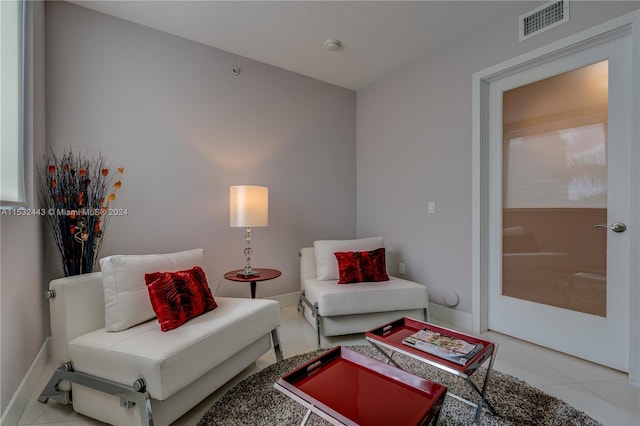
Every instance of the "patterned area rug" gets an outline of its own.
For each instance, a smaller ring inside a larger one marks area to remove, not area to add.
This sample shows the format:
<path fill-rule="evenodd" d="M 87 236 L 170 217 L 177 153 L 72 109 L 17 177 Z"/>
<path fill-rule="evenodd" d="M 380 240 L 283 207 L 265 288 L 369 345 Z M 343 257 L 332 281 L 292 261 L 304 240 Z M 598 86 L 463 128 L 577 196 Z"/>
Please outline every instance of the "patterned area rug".
<path fill-rule="evenodd" d="M 280 376 L 318 355 L 324 351 L 315 351 L 306 354 L 298 355 L 272 365 L 238 383 L 216 402 L 205 414 L 197 426 L 230 426 L 249 425 L 256 426 L 299 425 L 307 410 L 272 387 Z M 494 370 L 491 376 L 486 397 L 498 413 L 494 416 L 484 409 L 480 421 L 480 425 L 520 425 L 595 426 L 601 424 L 562 401 L 543 392 L 514 377 Z M 398 354 L 394 359 L 406 370 L 435 382 L 443 384 L 453 393 L 464 398 L 472 399 L 472 392 L 464 380 L 430 366 Z M 472 425 L 475 408 L 447 395 L 440 417 L 438 425 Z M 371 346 L 353 346 L 349 348 L 361 353 L 382 360 L 382 356 Z M 312 414 L 307 425 L 330 425 L 325 420 Z M 472 376 L 475 383 L 480 387 L 486 370 L 481 368 Z"/>

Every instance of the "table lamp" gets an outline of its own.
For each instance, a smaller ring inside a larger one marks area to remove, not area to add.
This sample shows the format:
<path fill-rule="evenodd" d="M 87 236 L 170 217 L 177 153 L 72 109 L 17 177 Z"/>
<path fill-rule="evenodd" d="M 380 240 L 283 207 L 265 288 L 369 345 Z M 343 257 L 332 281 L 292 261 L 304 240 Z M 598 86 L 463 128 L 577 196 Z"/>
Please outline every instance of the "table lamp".
<path fill-rule="evenodd" d="M 244 271 L 237 275 L 247 277 L 259 274 L 251 268 L 251 227 L 268 226 L 268 188 L 263 186 L 240 185 L 230 187 L 230 227 L 243 227 L 247 230 L 245 235 L 246 243 L 244 251 L 245 261 Z"/>

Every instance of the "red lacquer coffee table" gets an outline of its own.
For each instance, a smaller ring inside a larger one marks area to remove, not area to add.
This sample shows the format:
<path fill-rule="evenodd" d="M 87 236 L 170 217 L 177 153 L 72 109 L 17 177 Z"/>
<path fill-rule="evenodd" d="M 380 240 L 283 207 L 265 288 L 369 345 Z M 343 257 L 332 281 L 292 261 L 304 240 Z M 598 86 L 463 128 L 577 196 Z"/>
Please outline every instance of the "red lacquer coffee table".
<path fill-rule="evenodd" d="M 497 344 L 469 335 L 428 323 L 407 318 L 402 318 L 364 333 L 365 338 L 396 367 L 401 368 L 392 357 L 397 352 L 455 375 L 461 377 L 478 396 L 478 402 L 474 403 L 451 393 L 449 395 L 476 408 L 474 423 L 478 423 L 484 404 L 490 412 L 495 415 L 496 411 L 486 399 L 485 397 L 497 350 Z M 483 347 L 463 365 L 453 362 L 406 345 L 402 343 L 402 339 L 424 329 L 439 333 L 444 336 L 448 336 L 464 340 L 473 344 L 479 344 Z M 478 388 L 470 378 L 473 373 L 488 360 L 489 363 L 482 387 Z M 392 352 L 388 355 L 384 348 Z"/>
<path fill-rule="evenodd" d="M 274 387 L 306 408 L 307 412 L 301 424 L 305 425 L 312 412 L 335 425 L 364 426 L 380 426 L 436 425 L 446 393 L 446 387 L 419 377 L 390 365 L 339 346 L 324 353 L 291 372 L 284 375 L 275 383 Z"/>

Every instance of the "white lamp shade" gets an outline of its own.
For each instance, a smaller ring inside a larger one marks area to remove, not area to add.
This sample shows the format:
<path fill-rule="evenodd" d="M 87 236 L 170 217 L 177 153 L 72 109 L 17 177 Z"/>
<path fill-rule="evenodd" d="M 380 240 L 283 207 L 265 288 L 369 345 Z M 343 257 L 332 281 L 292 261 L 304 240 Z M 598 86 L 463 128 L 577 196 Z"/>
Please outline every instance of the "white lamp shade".
<path fill-rule="evenodd" d="M 268 226 L 268 188 L 263 186 L 254 186 L 243 185 L 239 186 L 230 186 L 230 227 L 255 227 Z"/>

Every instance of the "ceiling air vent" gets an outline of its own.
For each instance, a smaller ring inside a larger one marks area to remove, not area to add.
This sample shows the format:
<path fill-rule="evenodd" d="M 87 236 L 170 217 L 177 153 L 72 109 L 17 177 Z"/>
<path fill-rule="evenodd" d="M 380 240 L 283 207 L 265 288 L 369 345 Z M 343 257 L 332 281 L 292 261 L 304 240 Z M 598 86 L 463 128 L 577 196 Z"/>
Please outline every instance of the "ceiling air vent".
<path fill-rule="evenodd" d="M 519 17 L 519 40 L 522 41 L 548 30 L 569 20 L 569 0 L 561 0 L 559 1 L 551 1 Z"/>

